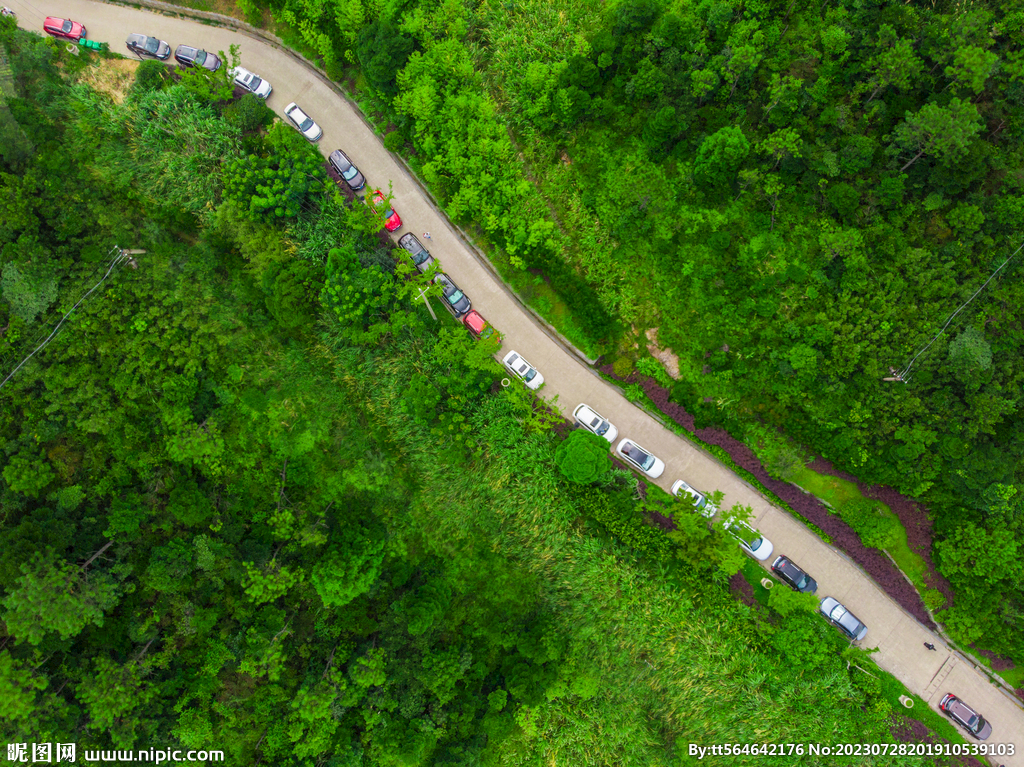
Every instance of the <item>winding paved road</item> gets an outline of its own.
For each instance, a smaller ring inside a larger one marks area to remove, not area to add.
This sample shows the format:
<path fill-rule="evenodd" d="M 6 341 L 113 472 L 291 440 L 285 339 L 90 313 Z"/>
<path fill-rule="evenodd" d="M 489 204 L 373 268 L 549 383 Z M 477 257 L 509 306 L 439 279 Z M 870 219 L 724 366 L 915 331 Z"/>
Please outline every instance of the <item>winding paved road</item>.
<path fill-rule="evenodd" d="M 819 581 L 819 596 L 833 595 L 870 627 L 862 646 L 880 648 L 874 659 L 935 708 L 943 693 L 954 692 L 990 720 L 994 729 L 988 744 L 1013 744 L 1016 753 L 992 759 L 992 764 L 1024 767 L 1024 707 L 898 606 L 860 569 L 706 453 L 670 431 L 628 401 L 543 329 L 481 262 L 406 171 L 383 146 L 352 104 L 299 58 L 244 32 L 92 0 L 1 0 L 16 11 L 20 27 L 40 32 L 46 14 L 72 18 L 86 25 L 91 39 L 109 42 L 111 50 L 128 54 L 123 42 L 129 33 L 138 32 L 162 38 L 174 48 L 182 42 L 212 51 L 226 51 L 232 43 L 240 44 L 242 65 L 269 80 L 274 89 L 267 103 L 280 115 L 287 102 L 296 101 L 325 131 L 318 148 L 325 154 L 342 147 L 375 186 L 386 188 L 389 179 L 393 182 L 394 204 L 405 225 L 392 236 L 430 231 L 433 239 L 424 243 L 471 298 L 474 306 L 505 335 L 504 350 L 516 349 L 542 372 L 547 382 L 541 393 L 549 400 L 558 395 L 557 405 L 568 418 L 578 402 L 585 402 L 612 420 L 622 436 L 630 437 L 665 461 L 667 468 L 657 484 L 667 491 L 679 477 L 702 491 L 724 491 L 724 508 L 739 502 L 754 508 L 754 523 L 774 544 L 776 553 L 786 553 Z M 935 643 L 938 652 L 925 650 L 923 642 Z"/>

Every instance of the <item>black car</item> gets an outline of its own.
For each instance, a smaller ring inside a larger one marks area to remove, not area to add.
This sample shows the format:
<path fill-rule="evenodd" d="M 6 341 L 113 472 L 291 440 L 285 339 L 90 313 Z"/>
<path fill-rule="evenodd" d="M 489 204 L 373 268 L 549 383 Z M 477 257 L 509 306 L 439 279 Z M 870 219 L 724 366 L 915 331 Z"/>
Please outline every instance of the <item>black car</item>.
<path fill-rule="evenodd" d="M 127 48 L 138 56 L 165 60 L 170 57 L 171 50 L 169 44 L 159 39 L 140 34 L 131 34 L 126 41 Z"/>
<path fill-rule="evenodd" d="M 434 283 L 442 286 L 442 293 L 444 297 L 443 303 L 456 318 L 459 318 L 470 310 L 471 306 L 470 300 L 445 273 L 440 273 L 434 277 Z"/>
<path fill-rule="evenodd" d="M 329 157 L 328 161 L 346 183 L 352 191 L 357 191 L 361 189 L 365 186 L 365 179 L 359 171 L 351 162 L 341 149 L 332 152 Z"/>
<path fill-rule="evenodd" d="M 968 731 L 971 735 L 980 740 L 986 740 L 991 735 L 992 729 L 991 724 L 961 700 L 951 693 L 947 693 L 941 700 L 939 705 L 940 709 Z"/>
<path fill-rule="evenodd" d="M 413 234 L 409 233 L 400 238 L 398 242 L 401 247 L 408 251 L 416 267 L 422 272 L 427 271 L 434 262 L 434 259 Z"/>
<path fill-rule="evenodd" d="M 200 67 L 211 71 L 216 71 L 221 65 L 221 61 L 218 56 L 196 48 L 184 45 L 179 45 L 176 49 L 174 54 L 175 60 L 182 65 L 188 67 Z"/>
<path fill-rule="evenodd" d="M 785 556 L 779 556 L 771 566 L 771 571 L 795 590 L 804 593 L 815 593 L 817 589 L 817 582 Z"/>

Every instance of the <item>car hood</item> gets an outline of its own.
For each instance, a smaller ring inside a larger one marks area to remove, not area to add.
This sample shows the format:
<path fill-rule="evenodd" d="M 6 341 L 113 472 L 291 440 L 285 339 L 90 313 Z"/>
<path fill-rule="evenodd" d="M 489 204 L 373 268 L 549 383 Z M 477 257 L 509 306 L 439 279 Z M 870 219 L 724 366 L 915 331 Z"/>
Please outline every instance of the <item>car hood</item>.
<path fill-rule="evenodd" d="M 990 723 L 986 719 L 983 726 L 976 735 L 978 739 L 983 740 L 987 740 L 992 732 L 992 727 Z"/>
<path fill-rule="evenodd" d="M 161 40 L 156 55 L 161 58 L 169 56 L 171 50 L 169 44 Z"/>

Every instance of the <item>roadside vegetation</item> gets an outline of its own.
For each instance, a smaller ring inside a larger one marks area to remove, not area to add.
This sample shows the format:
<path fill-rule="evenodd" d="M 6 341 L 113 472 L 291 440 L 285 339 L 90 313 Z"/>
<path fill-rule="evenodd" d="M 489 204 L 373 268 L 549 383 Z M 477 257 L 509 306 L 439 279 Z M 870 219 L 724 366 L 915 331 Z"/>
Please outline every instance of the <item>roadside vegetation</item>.
<path fill-rule="evenodd" d="M 866 652 L 851 647 L 794 594 L 776 587 L 766 609 L 737 602 L 727 586 L 746 561 L 737 544 L 678 501 L 644 492 L 633 475 L 609 467 L 523 386 L 501 387 L 493 350 L 447 318 L 435 323 L 415 296 L 422 278 L 377 235 L 382 222 L 363 205 L 349 206 L 323 170 L 320 156 L 296 132 L 271 121 L 259 102 L 222 98 L 218 88 L 142 65 L 121 99 L 77 83 L 96 58 L 71 59 L 59 46 L 0 21 L 0 42 L 10 58 L 17 94 L 6 100 L 24 141 L 0 144 L 1 358 L 5 375 L 30 354 L 77 301 L 109 272 L 52 339 L 0 388 L 3 467 L 0 473 L 0 618 L 0 731 L 7 742 L 76 742 L 104 750 L 168 744 L 222 750 L 231 763 L 289 765 L 690 765 L 689 742 L 890 742 L 906 723 Z M 924 765 L 923 757 L 874 758 L 876 764 Z M 137 250 L 131 263 L 114 260 L 114 245 Z M 650 520 L 674 521 L 668 534 Z"/>

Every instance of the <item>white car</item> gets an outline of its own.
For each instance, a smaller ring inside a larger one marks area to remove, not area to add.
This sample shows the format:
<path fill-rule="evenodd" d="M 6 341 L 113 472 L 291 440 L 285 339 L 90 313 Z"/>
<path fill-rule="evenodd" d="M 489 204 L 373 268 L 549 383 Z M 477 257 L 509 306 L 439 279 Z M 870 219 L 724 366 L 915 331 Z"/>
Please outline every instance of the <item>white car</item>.
<path fill-rule="evenodd" d="M 265 80 L 241 66 L 230 70 L 236 84 L 245 90 L 260 98 L 267 99 L 272 91 L 271 85 Z"/>
<path fill-rule="evenodd" d="M 773 544 L 766 538 L 748 524 L 739 520 L 729 519 L 724 522 L 724 528 L 740 545 L 747 553 L 760 561 L 765 561 L 770 557 L 773 551 Z"/>
<path fill-rule="evenodd" d="M 539 372 L 515 351 L 511 351 L 503 358 L 503 363 L 506 368 L 524 382 L 528 388 L 536 390 L 544 383 L 544 378 Z"/>
<path fill-rule="evenodd" d="M 312 142 L 319 140 L 323 133 L 321 128 L 293 102 L 285 107 L 284 112 L 286 116 L 296 127 L 305 138 Z"/>
<path fill-rule="evenodd" d="M 621 441 L 616 448 L 616 452 L 623 458 L 650 477 L 655 479 L 661 476 L 665 469 L 665 463 L 627 438 Z"/>
<path fill-rule="evenodd" d="M 680 497 L 685 493 L 689 495 L 695 505 L 696 510 L 703 516 L 710 519 L 717 512 L 717 508 L 714 504 L 709 502 L 706 496 L 693 488 L 682 480 L 677 480 L 672 486 L 671 491 L 674 496 Z"/>
<path fill-rule="evenodd" d="M 614 444 L 618 432 L 614 425 L 587 405 L 581 403 L 573 412 L 574 420 L 593 433 L 606 439 L 609 443 Z"/>

